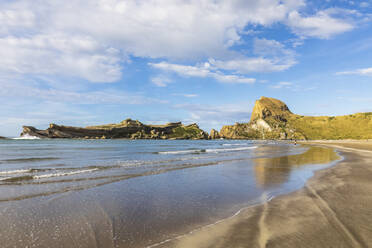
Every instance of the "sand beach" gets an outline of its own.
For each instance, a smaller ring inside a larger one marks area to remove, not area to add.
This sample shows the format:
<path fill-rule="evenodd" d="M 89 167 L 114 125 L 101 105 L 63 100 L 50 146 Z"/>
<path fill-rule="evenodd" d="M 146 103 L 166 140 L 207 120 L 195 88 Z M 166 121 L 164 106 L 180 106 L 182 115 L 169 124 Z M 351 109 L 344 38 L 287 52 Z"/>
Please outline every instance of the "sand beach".
<path fill-rule="evenodd" d="M 316 141 L 303 143 L 334 148 L 345 158 L 333 167 L 315 172 L 314 176 L 306 182 L 305 187 L 293 193 L 275 198 L 267 203 L 245 209 L 235 216 L 225 221 L 209 226 L 173 241 L 165 243 L 159 247 L 242 247 L 369 247 L 372 243 L 372 180 L 372 142 L 364 141 Z"/>

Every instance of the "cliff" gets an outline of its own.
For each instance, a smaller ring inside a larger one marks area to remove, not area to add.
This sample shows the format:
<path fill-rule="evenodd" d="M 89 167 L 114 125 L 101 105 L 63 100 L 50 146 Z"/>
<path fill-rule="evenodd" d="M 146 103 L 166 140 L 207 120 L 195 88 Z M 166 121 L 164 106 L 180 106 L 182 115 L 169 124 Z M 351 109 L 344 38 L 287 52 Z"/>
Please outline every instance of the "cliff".
<path fill-rule="evenodd" d="M 303 116 L 292 113 L 286 104 L 279 100 L 272 98 L 262 97 L 257 100 L 253 109 L 251 119 L 249 123 L 231 125 L 223 127 L 220 132 L 220 137 L 231 139 L 308 139 L 312 140 L 319 139 L 372 139 L 372 113 L 359 113 L 351 115 L 331 117 L 325 116 L 314 117 L 312 116 Z"/>
<path fill-rule="evenodd" d="M 208 134 L 202 130 L 195 124 L 185 126 L 180 122 L 170 123 L 163 125 L 146 125 L 136 120 L 127 119 L 117 124 L 111 124 L 96 126 L 89 126 L 84 128 L 58 125 L 54 124 L 50 124 L 48 129 L 44 130 L 39 130 L 34 127 L 28 126 L 24 126 L 21 135 L 29 135 L 44 138 L 73 138 L 96 139 L 114 139 L 119 138 L 142 139 L 208 139 Z"/>

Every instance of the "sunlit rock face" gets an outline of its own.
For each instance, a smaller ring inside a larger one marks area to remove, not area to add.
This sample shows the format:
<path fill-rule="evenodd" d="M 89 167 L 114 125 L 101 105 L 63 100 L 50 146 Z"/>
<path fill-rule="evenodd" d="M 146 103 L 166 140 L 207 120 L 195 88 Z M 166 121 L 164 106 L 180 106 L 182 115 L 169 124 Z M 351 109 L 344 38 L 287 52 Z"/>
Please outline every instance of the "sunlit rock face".
<path fill-rule="evenodd" d="M 327 116 L 305 116 L 293 114 L 285 103 L 277 99 L 265 97 L 262 97 L 257 100 L 253 109 L 251 118 L 249 123 L 235 123 L 237 124 L 222 127 L 220 134 L 221 137 L 231 139 L 309 139 L 313 140 L 318 139 L 372 139 L 372 113 L 359 113 L 351 115 L 331 117 Z"/>
<path fill-rule="evenodd" d="M 262 96 L 259 100 L 257 100 L 253 109 L 251 117 L 251 122 L 252 122 L 258 119 L 265 119 L 271 117 L 278 120 L 285 121 L 292 113 L 286 104 L 279 100 Z"/>

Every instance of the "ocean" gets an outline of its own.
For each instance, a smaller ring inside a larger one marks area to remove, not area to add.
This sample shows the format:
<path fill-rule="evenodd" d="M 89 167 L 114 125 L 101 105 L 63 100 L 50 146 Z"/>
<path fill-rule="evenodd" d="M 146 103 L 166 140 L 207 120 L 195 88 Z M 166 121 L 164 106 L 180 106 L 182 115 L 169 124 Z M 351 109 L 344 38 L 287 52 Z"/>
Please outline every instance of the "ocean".
<path fill-rule="evenodd" d="M 233 140 L 108 140 L 14 139 L 12 140 L 0 140 L 0 243 L 6 247 L 155 247 L 179 236 L 238 214 L 241 209 L 268 201 L 274 197 L 300 189 L 313 174 L 315 170 L 327 168 L 341 159 L 332 149 L 297 145 L 288 142 Z"/>

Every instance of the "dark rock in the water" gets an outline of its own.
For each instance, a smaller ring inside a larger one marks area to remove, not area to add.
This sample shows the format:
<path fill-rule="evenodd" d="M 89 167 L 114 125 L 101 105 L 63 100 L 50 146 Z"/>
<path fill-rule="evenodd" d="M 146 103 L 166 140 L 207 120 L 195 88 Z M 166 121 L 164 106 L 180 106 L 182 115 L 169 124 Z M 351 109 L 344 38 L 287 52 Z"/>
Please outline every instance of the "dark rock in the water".
<path fill-rule="evenodd" d="M 65 126 L 54 124 L 50 124 L 48 129 L 44 130 L 39 130 L 30 126 L 24 126 L 21 136 L 28 135 L 43 138 L 71 138 L 94 139 L 113 139 L 118 138 L 141 139 L 207 139 L 209 135 L 199 128 L 197 124 L 193 124 L 185 126 L 180 122 L 170 123 L 163 125 L 147 125 L 135 120 L 127 119 L 117 124 L 111 124 L 96 126 L 89 126 L 84 128 L 78 127 Z"/>
<path fill-rule="evenodd" d="M 0 139 L 7 139 L 7 138 L 0 136 Z"/>

